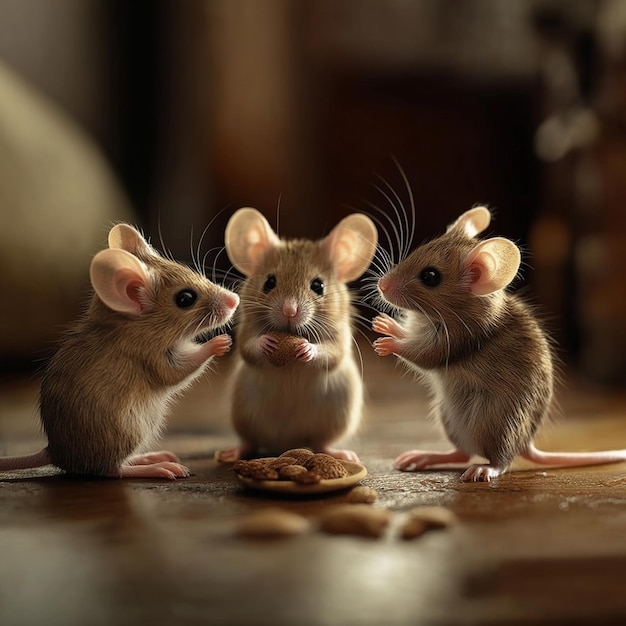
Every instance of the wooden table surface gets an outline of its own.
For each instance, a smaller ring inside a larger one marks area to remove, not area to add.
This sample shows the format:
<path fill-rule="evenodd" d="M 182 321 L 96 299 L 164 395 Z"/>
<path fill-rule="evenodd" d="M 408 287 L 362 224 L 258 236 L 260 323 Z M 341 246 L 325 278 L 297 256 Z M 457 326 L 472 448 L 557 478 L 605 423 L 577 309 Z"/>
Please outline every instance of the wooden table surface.
<path fill-rule="evenodd" d="M 163 448 L 179 453 L 194 472 L 191 477 L 173 482 L 150 480 L 80 480 L 63 476 L 51 468 L 0 474 L 0 622 L 2 626 L 60 625 L 217 624 L 331 625 L 496 624 L 626 624 L 626 464 L 582 469 L 550 470 L 522 465 L 489 484 L 462 484 L 459 468 L 413 473 L 393 471 L 392 458 L 411 447 L 448 448 L 437 427 L 428 418 L 424 390 L 391 362 L 365 353 L 365 378 L 369 395 L 363 429 L 351 443 L 370 473 L 362 482 L 379 492 L 378 506 L 393 510 L 396 522 L 410 509 L 423 504 L 449 507 L 460 520 L 452 529 L 431 532 L 409 543 L 396 537 L 394 524 L 381 540 L 310 533 L 291 539 L 256 541 L 242 539 L 233 532 L 237 523 L 251 512 L 266 507 L 281 507 L 314 519 L 331 504 L 345 501 L 346 492 L 300 500 L 246 491 L 227 468 L 215 464 L 212 453 L 236 442 L 229 424 L 224 380 L 230 367 L 226 360 L 218 372 L 196 383 L 173 410 Z M 571 377 L 560 394 L 563 416 L 541 432 L 537 443 L 547 449 L 597 449 L 626 446 L 626 392 L 594 388 Z M 36 417 L 36 380 L 5 375 L 0 386 L 0 454 L 25 453 L 45 444 Z"/>

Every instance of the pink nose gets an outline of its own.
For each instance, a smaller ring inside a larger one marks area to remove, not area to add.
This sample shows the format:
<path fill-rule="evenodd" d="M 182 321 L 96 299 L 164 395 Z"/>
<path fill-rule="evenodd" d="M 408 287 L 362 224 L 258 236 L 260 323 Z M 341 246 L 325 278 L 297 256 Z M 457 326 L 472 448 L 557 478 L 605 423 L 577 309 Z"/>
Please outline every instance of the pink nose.
<path fill-rule="evenodd" d="M 388 276 L 384 276 L 379 279 L 378 283 L 378 287 L 383 293 L 389 289 L 391 281 Z"/>
<path fill-rule="evenodd" d="M 284 316 L 291 319 L 296 317 L 298 313 L 298 308 L 297 303 L 293 300 L 285 300 L 283 304 L 282 311 Z"/>
<path fill-rule="evenodd" d="M 235 309 L 239 304 L 240 300 L 238 295 L 234 293 L 229 293 L 224 296 L 223 302 L 225 306 L 230 309 Z"/>

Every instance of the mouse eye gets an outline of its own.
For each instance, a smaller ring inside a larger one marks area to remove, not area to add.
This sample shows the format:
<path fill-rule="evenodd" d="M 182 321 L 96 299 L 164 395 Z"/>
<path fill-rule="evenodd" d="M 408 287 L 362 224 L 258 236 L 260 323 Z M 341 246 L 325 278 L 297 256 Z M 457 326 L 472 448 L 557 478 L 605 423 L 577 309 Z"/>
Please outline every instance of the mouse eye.
<path fill-rule="evenodd" d="M 198 295 L 194 290 L 186 288 L 179 291 L 175 296 L 175 303 L 177 307 L 184 309 L 191 307 L 196 302 Z"/>
<path fill-rule="evenodd" d="M 317 277 L 311 281 L 310 285 L 310 289 L 320 296 L 324 295 L 324 284 L 321 278 Z"/>
<path fill-rule="evenodd" d="M 277 284 L 276 277 L 274 274 L 271 274 L 267 276 L 263 286 L 263 293 L 267 293 L 275 288 Z"/>
<path fill-rule="evenodd" d="M 428 267 L 421 271 L 419 278 L 422 283 L 426 286 L 430 288 L 437 287 L 441 283 L 442 277 L 440 272 L 436 269 L 432 267 Z"/>

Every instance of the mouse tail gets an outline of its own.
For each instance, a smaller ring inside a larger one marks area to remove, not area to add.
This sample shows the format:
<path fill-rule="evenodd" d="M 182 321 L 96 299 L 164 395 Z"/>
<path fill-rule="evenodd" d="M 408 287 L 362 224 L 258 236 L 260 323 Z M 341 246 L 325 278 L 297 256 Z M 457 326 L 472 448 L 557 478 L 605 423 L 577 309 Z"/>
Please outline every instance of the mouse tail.
<path fill-rule="evenodd" d="M 40 467 L 51 464 L 47 449 L 46 447 L 44 449 L 36 453 L 30 455 L 6 457 L 0 457 L 0 471 L 6 471 L 22 469 L 28 469 Z"/>
<path fill-rule="evenodd" d="M 542 465 L 569 467 L 580 466 L 587 466 L 613 463 L 626 462 L 626 450 L 612 450 L 585 452 L 547 452 L 537 449 L 532 442 L 521 456 L 530 461 Z"/>

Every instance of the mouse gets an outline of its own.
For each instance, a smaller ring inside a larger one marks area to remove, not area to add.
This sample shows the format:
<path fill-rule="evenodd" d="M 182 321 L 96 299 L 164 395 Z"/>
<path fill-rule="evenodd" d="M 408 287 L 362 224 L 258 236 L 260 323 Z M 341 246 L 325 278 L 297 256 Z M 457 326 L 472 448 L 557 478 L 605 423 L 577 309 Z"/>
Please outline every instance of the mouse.
<path fill-rule="evenodd" d="M 551 466 L 580 466 L 626 461 L 626 450 L 583 452 L 545 452 L 534 446 L 533 439 L 539 427 L 548 416 L 553 400 L 557 368 L 552 342 L 531 305 L 520 296 L 507 290 L 518 274 L 521 261 L 521 249 L 512 241 L 504 237 L 477 238 L 491 223 L 491 213 L 487 207 L 477 206 L 465 212 L 449 226 L 444 234 L 419 246 L 378 278 L 378 299 L 397 314 L 382 313 L 373 318 L 372 329 L 380 335 L 373 343 L 374 350 L 380 357 L 395 356 L 417 374 L 430 391 L 433 409 L 455 449 L 448 452 L 409 450 L 394 460 L 395 469 L 416 471 L 434 466 L 455 463 L 468 464 L 474 455 L 484 458 L 488 463 L 470 464 L 460 477 L 464 482 L 488 482 L 506 472 L 514 458 L 520 456 L 534 463 Z"/>
<path fill-rule="evenodd" d="M 163 430 L 170 403 L 218 357 L 229 351 L 232 339 L 225 331 L 207 340 L 207 334 L 227 325 L 239 303 L 238 295 L 210 281 L 194 270 L 159 254 L 136 228 L 126 223 L 118 223 L 108 232 L 108 248 L 101 250 L 93 257 L 89 272 L 93 293 L 84 314 L 63 334 L 56 351 L 43 371 L 39 395 L 39 415 L 47 441 L 47 447 L 32 455 L 0 458 L 0 471 L 55 465 L 68 474 L 101 477 L 174 479 L 189 476 L 189 471 L 172 452 L 165 451 L 149 452 Z"/>
<path fill-rule="evenodd" d="M 355 451 L 333 449 L 332 444 L 355 434 L 361 420 L 364 393 L 361 370 L 356 359 L 353 332 L 354 309 L 348 283 L 357 279 L 367 270 L 375 254 L 378 239 L 376 227 L 370 218 L 360 213 L 354 213 L 341 220 L 326 237 L 319 240 L 279 238 L 261 212 L 251 208 L 241 208 L 232 215 L 225 230 L 225 248 L 231 263 L 244 277 L 239 290 L 241 300 L 235 328 L 236 350 L 239 358 L 234 370 L 231 415 L 232 423 L 239 438 L 239 446 L 217 452 L 218 462 L 229 463 L 263 451 L 281 453 L 289 449 L 304 448 L 329 454 L 340 459 L 358 461 Z M 281 339 L 285 334 L 292 338 L 287 350 Z M 288 352 L 288 360 L 277 358 L 279 353 Z"/>

